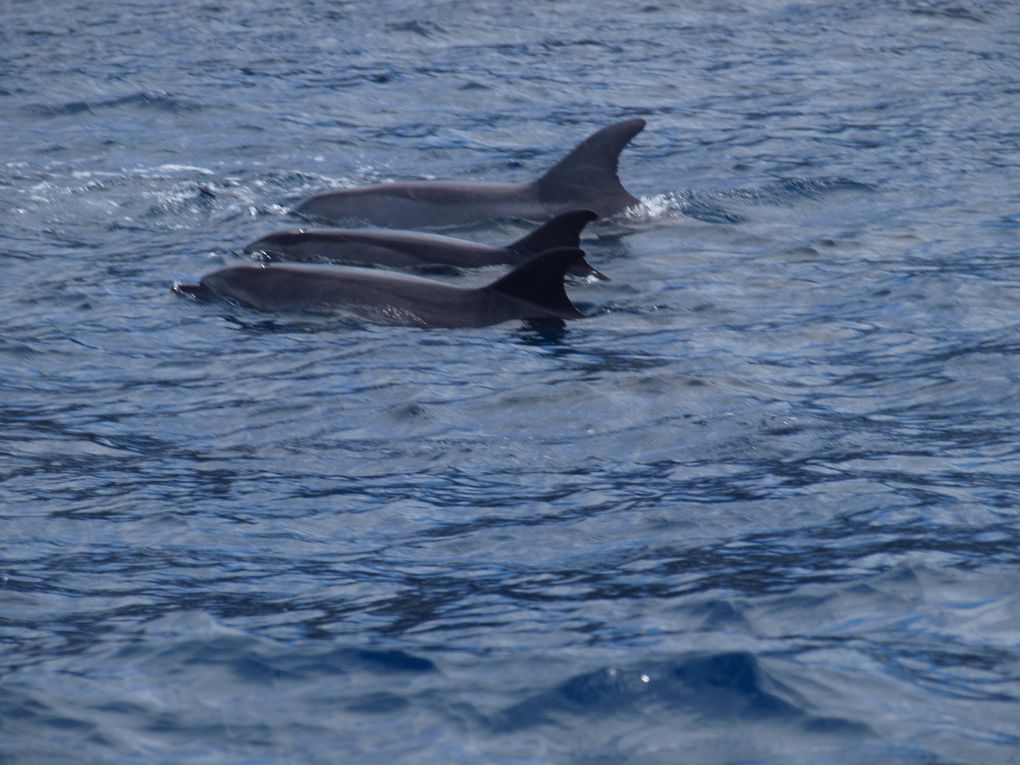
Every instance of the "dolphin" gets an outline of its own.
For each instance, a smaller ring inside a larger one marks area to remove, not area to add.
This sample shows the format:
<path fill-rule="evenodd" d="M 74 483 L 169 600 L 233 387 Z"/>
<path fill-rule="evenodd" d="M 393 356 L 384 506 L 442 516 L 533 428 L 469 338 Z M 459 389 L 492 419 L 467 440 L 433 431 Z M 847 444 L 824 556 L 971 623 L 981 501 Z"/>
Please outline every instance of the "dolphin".
<path fill-rule="evenodd" d="M 341 264 L 371 267 L 376 266 L 424 270 L 433 267 L 471 268 L 498 265 L 518 265 L 537 253 L 561 247 L 578 248 L 581 229 L 599 216 L 590 210 L 575 210 L 555 217 L 519 240 L 503 247 L 481 244 L 445 236 L 406 231 L 343 229 L 298 229 L 274 232 L 246 245 L 243 252 L 260 253 L 267 261 L 309 262 Z M 581 276 L 594 276 L 600 279 L 608 278 L 582 258 L 568 268 L 568 273 Z"/>
<path fill-rule="evenodd" d="M 484 286 L 469 288 L 411 275 L 352 268 L 329 268 L 301 265 L 264 265 L 250 264 L 227 267 L 208 274 L 197 284 L 173 284 L 174 292 L 206 300 L 220 297 L 260 309 L 281 310 L 326 308 L 345 309 L 359 315 L 393 324 L 453 328 L 486 326 L 514 319 L 569 319 L 583 317 L 564 291 L 564 277 L 567 270 L 583 258 L 583 252 L 575 248 L 559 248 L 536 255 L 500 278 Z"/>
<path fill-rule="evenodd" d="M 640 202 L 624 188 L 617 175 L 619 154 L 632 138 L 645 127 L 645 119 L 635 118 L 610 125 L 592 134 L 551 169 L 534 182 L 519 184 L 441 181 L 433 182 L 395 182 L 330 191 L 310 196 L 299 203 L 294 210 L 301 216 L 334 224 L 351 221 L 389 228 L 411 228 L 461 226 L 504 217 L 516 217 L 540 222 L 560 213 L 580 209 L 590 209 L 602 216 L 612 216 Z"/>

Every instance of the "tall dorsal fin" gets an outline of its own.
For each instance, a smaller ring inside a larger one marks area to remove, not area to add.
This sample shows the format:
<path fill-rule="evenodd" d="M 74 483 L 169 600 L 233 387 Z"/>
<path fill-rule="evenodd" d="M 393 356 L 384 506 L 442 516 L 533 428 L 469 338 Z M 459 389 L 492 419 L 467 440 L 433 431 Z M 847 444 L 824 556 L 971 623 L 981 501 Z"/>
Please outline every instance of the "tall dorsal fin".
<path fill-rule="evenodd" d="M 534 256 L 501 278 L 481 289 L 483 289 L 534 305 L 548 311 L 550 315 L 565 318 L 574 318 L 584 316 L 571 302 L 564 289 L 564 277 L 569 267 L 583 258 L 583 252 L 575 248 L 557 248 Z"/>
<path fill-rule="evenodd" d="M 592 205 L 599 214 L 612 214 L 639 202 L 622 185 L 617 174 L 619 156 L 624 147 L 645 127 L 645 119 L 635 118 L 610 125 L 598 131 L 587 138 L 536 182 L 541 200 L 545 202 L 592 200 L 605 200 L 601 205 Z"/>

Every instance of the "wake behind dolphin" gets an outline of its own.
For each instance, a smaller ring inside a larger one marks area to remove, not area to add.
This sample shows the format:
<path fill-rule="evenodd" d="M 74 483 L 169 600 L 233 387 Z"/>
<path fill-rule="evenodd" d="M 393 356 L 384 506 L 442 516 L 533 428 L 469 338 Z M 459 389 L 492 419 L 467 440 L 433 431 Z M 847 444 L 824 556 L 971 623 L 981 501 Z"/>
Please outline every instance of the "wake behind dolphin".
<path fill-rule="evenodd" d="M 471 224 L 510 216 L 540 222 L 570 210 L 589 209 L 602 216 L 611 216 L 640 203 L 623 186 L 618 177 L 618 162 L 621 151 L 645 126 L 645 120 L 637 118 L 615 123 L 594 133 L 536 181 L 521 184 L 442 181 L 436 182 L 395 182 L 325 192 L 306 198 L 294 210 L 306 218 L 334 223 L 354 222 L 389 228 L 422 228 Z"/>
<path fill-rule="evenodd" d="M 278 231 L 252 242 L 245 247 L 245 253 L 260 253 L 266 260 L 274 261 L 326 263 L 373 267 L 390 267 L 422 270 L 435 267 L 474 268 L 497 265 L 517 265 L 540 252 L 563 247 L 579 248 L 580 234 L 586 224 L 596 219 L 597 214 L 589 210 L 575 210 L 555 217 L 527 235 L 506 246 L 498 247 L 440 235 L 406 231 L 349 229 L 319 229 Z M 582 258 L 570 266 L 568 272 L 575 275 L 608 278 Z"/>
<path fill-rule="evenodd" d="M 422 277 L 376 271 L 291 265 L 240 265 L 220 269 L 204 276 L 198 284 L 174 284 L 174 292 L 206 300 L 220 297 L 260 309 L 281 310 L 328 308 L 349 310 L 372 319 L 413 326 L 444 327 L 480 327 L 515 319 L 569 319 L 583 316 L 564 291 L 564 278 L 568 269 L 582 259 L 583 251 L 573 248 L 560 248 L 537 255 L 488 285 L 476 288 L 465 288 Z"/>

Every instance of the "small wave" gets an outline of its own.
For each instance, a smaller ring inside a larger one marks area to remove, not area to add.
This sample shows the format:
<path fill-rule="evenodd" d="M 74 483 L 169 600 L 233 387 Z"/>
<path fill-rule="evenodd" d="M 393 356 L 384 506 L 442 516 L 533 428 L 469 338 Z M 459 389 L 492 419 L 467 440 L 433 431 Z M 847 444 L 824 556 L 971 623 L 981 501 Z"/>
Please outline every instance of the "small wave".
<path fill-rule="evenodd" d="M 108 99 L 93 101 L 72 101 L 59 104 L 33 104 L 23 107 L 30 115 L 42 117 L 52 117 L 75 116 L 85 113 L 95 113 L 112 108 L 133 108 L 171 113 L 191 112 L 204 108 L 199 104 L 189 99 L 172 95 L 163 91 L 144 91 Z"/>
<path fill-rule="evenodd" d="M 676 712 L 687 711 L 719 721 L 748 720 L 788 721 L 806 730 L 859 735 L 868 732 L 868 727 L 856 721 L 818 717 L 809 712 L 805 701 L 766 671 L 751 653 L 735 651 L 684 657 L 672 662 L 656 662 L 632 668 L 610 667 L 572 677 L 553 690 L 530 698 L 507 709 L 494 722 L 495 727 L 507 731 L 558 722 L 557 718 L 577 716 L 588 719 L 627 713 L 638 715 L 650 709 L 663 708 Z"/>
<path fill-rule="evenodd" d="M 985 23 L 985 18 L 973 9 L 958 4 L 934 2 L 919 3 L 916 7 L 910 8 L 909 13 L 918 16 L 953 19 L 981 23 Z"/>
<path fill-rule="evenodd" d="M 661 194 L 642 197 L 640 206 L 627 212 L 627 217 L 641 221 L 657 221 L 679 218 L 689 218 L 709 223 L 739 224 L 747 219 L 737 208 L 752 206 L 791 206 L 803 200 L 819 199 L 843 192 L 875 192 L 875 188 L 868 184 L 841 177 L 825 178 L 809 178 L 795 177 L 782 179 L 757 187 L 716 191 L 688 190 L 668 192 Z"/>
<path fill-rule="evenodd" d="M 392 32 L 408 32 L 424 38 L 429 39 L 445 34 L 446 30 L 436 22 L 411 20 L 403 22 L 390 24 L 386 26 L 386 30 Z"/>
<path fill-rule="evenodd" d="M 205 175 L 215 175 L 214 171 L 209 169 L 191 165 L 175 164 L 164 164 L 157 167 L 156 170 L 173 173 L 181 173 L 196 172 Z"/>
<path fill-rule="evenodd" d="M 839 192 L 872 192 L 876 190 L 873 186 L 844 177 L 812 178 L 795 177 L 781 179 L 760 187 L 732 192 L 733 197 L 756 203 L 781 204 L 803 198 L 816 198 Z"/>
<path fill-rule="evenodd" d="M 271 665 L 281 673 L 295 677 L 316 678 L 324 672 L 340 674 L 357 671 L 373 674 L 384 673 L 419 673 L 436 671 L 436 666 L 431 660 L 397 649 L 353 647 L 333 647 L 323 650 L 316 647 L 296 647 L 258 639 L 226 626 L 214 616 L 199 610 L 186 610 L 156 617 L 142 626 L 149 640 L 146 646 L 129 646 L 120 650 L 118 659 L 138 658 L 159 664 L 172 655 L 182 668 L 202 664 L 249 665 L 253 662 Z"/>
<path fill-rule="evenodd" d="M 743 217 L 725 207 L 710 196 L 688 191 L 676 191 L 641 198 L 641 205 L 627 212 L 628 217 L 641 221 L 659 221 L 673 219 L 693 219 L 709 223 L 739 223 L 743 221 Z"/>

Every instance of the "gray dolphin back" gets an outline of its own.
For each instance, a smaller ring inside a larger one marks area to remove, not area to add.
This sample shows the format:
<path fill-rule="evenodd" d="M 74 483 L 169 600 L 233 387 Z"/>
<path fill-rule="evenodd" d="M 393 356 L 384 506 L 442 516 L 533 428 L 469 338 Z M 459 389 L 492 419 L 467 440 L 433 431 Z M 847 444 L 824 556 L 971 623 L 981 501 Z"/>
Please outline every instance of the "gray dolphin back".
<path fill-rule="evenodd" d="M 302 217 L 336 223 L 352 221 L 390 228 L 431 228 L 468 225 L 483 221 L 511 217 L 544 222 L 554 215 L 580 209 L 590 209 L 604 216 L 614 215 L 640 203 L 621 185 L 617 172 L 620 152 L 645 125 L 644 119 L 636 118 L 608 126 L 591 135 L 538 180 L 525 183 L 489 183 L 442 181 L 412 181 L 387 183 L 322 192 L 300 201 L 294 209 Z"/>
<path fill-rule="evenodd" d="M 199 284 L 174 284 L 174 292 L 202 300 L 222 297 L 257 308 L 269 310 L 308 309 L 325 306 L 350 310 L 391 323 L 404 323 L 417 326 L 450 327 L 484 326 L 513 319 L 576 318 L 584 316 L 571 302 L 563 289 L 566 270 L 584 255 L 576 248 L 560 248 L 536 255 L 501 278 L 483 287 L 467 288 L 419 277 L 354 269 L 324 269 L 306 266 L 260 266 L 248 264 L 227 267 L 203 276 Z"/>

